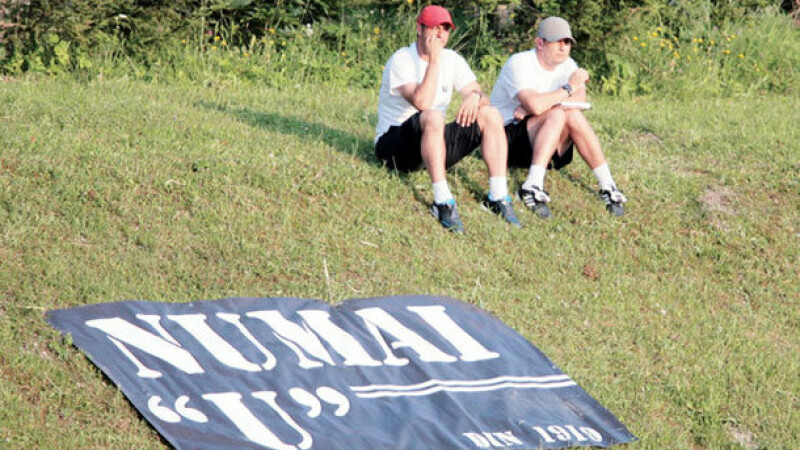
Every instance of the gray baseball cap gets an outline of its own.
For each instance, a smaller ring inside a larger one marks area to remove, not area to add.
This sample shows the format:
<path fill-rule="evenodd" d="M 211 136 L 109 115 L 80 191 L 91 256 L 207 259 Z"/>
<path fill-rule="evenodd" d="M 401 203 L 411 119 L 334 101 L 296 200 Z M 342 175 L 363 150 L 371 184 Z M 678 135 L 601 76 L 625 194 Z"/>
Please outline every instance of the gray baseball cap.
<path fill-rule="evenodd" d="M 573 38 L 569 24 L 565 19 L 553 16 L 554 17 L 549 17 L 541 21 L 538 28 L 537 37 L 541 38 L 549 42 L 556 42 L 565 39 L 571 40 L 573 45 L 577 43 L 575 39 Z"/>

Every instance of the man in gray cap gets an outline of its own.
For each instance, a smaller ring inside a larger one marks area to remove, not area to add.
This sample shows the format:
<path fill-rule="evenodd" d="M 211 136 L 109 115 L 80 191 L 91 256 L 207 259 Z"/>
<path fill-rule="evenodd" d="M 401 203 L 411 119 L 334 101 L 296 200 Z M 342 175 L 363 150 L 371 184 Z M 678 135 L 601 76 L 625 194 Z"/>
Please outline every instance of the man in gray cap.
<path fill-rule="evenodd" d="M 497 108 L 503 117 L 509 147 L 508 154 L 508 166 L 529 167 L 529 175 L 518 191 L 519 196 L 530 210 L 542 218 L 549 218 L 551 214 L 549 207 L 550 197 L 544 189 L 544 179 L 547 168 L 559 169 L 572 162 L 573 146 L 597 177 L 600 195 L 610 213 L 621 217 L 624 213 L 623 205 L 627 200 L 614 182 L 597 136 L 583 113 L 589 105 L 586 101 L 586 84 L 590 74 L 584 69 L 580 68 L 569 55 L 576 42 L 567 21 L 558 17 L 548 17 L 541 22 L 538 29 L 535 49 L 512 55 L 502 68 L 491 95 L 491 104 Z"/>

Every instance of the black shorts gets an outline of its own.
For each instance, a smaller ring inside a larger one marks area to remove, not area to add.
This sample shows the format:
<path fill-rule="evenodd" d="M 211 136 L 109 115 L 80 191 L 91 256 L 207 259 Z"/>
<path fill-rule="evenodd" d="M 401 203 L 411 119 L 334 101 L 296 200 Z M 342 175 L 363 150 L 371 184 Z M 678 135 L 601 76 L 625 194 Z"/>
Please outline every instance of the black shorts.
<path fill-rule="evenodd" d="M 424 168 L 424 164 L 421 154 L 421 146 L 422 130 L 420 124 L 421 111 L 412 116 L 399 126 L 393 126 L 381 136 L 375 145 L 375 154 L 387 167 L 403 172 L 411 172 Z M 454 122 L 448 123 L 445 127 L 444 135 L 446 150 L 445 166 L 449 168 L 474 151 L 481 143 L 481 132 L 476 120 L 471 126 L 463 127 Z"/>
<path fill-rule="evenodd" d="M 505 128 L 506 137 L 508 142 L 508 167 L 528 168 L 531 166 L 533 151 L 527 129 L 527 118 L 521 121 L 509 123 Z M 560 155 L 557 151 L 553 156 L 547 167 L 549 169 L 559 169 L 571 163 L 573 158 L 574 143 L 570 143 L 567 149 Z"/>

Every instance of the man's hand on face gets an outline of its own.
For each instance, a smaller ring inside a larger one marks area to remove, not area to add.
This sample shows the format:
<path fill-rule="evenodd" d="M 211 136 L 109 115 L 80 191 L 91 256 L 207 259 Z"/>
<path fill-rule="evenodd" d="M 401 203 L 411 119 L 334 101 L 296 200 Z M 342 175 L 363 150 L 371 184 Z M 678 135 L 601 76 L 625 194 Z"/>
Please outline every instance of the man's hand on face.
<path fill-rule="evenodd" d="M 440 56 L 444 47 L 444 41 L 436 35 L 429 35 L 424 37 L 424 46 L 429 58 L 429 62 L 438 62 Z"/>

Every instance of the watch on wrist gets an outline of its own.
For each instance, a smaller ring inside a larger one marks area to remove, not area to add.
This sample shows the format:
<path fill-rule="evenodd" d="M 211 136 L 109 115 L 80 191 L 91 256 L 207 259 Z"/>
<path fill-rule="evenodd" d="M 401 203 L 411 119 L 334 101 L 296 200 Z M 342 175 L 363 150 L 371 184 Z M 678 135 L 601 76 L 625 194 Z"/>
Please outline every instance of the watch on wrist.
<path fill-rule="evenodd" d="M 573 90 L 572 86 L 568 83 L 567 83 L 560 87 L 563 89 L 568 93 L 568 97 L 572 95 L 574 90 Z"/>

